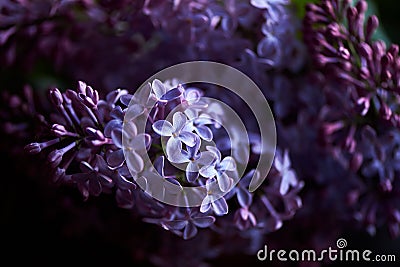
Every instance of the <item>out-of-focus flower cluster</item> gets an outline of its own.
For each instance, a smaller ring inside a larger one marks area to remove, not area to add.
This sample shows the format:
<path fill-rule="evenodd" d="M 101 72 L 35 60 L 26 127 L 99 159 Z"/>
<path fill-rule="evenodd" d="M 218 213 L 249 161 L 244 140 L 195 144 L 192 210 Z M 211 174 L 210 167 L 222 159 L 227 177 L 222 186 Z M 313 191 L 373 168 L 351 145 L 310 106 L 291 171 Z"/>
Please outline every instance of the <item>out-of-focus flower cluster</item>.
<path fill-rule="evenodd" d="M 221 254 L 242 252 L 253 254 L 267 242 L 272 246 L 311 249 L 323 249 L 332 244 L 344 231 L 360 227 L 373 235 L 382 226 L 394 237 L 399 236 L 400 218 L 399 47 L 376 39 L 374 33 L 380 25 L 377 16 L 366 17 L 367 5 L 366 0 L 322 0 L 307 5 L 302 24 L 291 0 L 115 0 L 69 0 L 19 1 L 5 0 L 0 3 L 0 78 L 2 84 L 1 132 L 18 145 L 9 148 L 15 157 L 27 152 L 44 159 L 46 171 L 54 183 L 77 188 L 85 200 L 92 200 L 101 195 L 113 195 L 119 207 L 130 210 L 143 225 L 155 224 L 179 237 L 163 235 L 156 239 L 168 245 L 149 253 L 150 261 L 159 266 L 173 266 L 177 262 L 170 256 L 179 250 L 181 265 L 201 266 L 206 259 L 215 259 Z M 139 86 L 157 71 L 174 64 L 192 60 L 216 61 L 238 68 L 255 81 L 271 105 L 278 135 L 276 156 L 265 182 L 252 194 L 248 189 L 251 179 L 257 176 L 256 162 L 260 155 L 260 137 L 245 104 L 218 86 L 181 83 L 177 80 L 153 80 L 138 91 Z M 244 120 L 249 133 L 250 151 L 248 165 L 241 176 L 238 168 L 247 154 L 231 152 L 241 144 L 231 142 L 220 123 L 230 124 L 220 105 L 207 101 L 209 95 L 235 109 Z M 197 207 L 176 207 L 157 200 L 170 194 L 184 202 L 183 187 L 203 187 L 201 205 Z M 150 177 L 164 180 L 162 188 L 153 189 Z M 43 96 L 43 84 L 50 87 L 47 100 Z M 193 250 L 183 249 L 189 243 Z"/>
<path fill-rule="evenodd" d="M 320 130 L 322 141 L 335 159 L 346 169 L 357 176 L 360 185 L 349 192 L 349 197 L 354 205 L 354 218 L 366 227 L 372 235 L 378 226 L 387 225 L 392 236 L 399 236 L 399 171 L 398 161 L 399 107 L 399 46 L 392 43 L 387 49 L 384 41 L 372 39 L 379 24 L 378 18 L 373 14 L 366 19 L 367 1 L 358 1 L 353 7 L 349 1 L 322 1 L 321 5 L 309 5 L 304 22 L 305 39 L 310 49 L 315 65 L 324 75 L 325 80 L 324 93 L 326 97 L 326 103 L 322 108 L 319 116 L 322 123 Z"/>

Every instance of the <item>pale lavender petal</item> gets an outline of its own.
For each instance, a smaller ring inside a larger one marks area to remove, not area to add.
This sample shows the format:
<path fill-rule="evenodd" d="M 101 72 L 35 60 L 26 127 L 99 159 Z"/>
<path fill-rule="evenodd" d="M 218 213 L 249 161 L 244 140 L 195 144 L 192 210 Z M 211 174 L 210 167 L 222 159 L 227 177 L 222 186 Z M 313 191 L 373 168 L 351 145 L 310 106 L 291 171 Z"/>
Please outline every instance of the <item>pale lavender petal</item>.
<path fill-rule="evenodd" d="M 200 209 L 201 214 L 202 213 L 206 213 L 209 209 L 210 211 L 211 205 L 211 199 L 209 195 L 208 195 L 203 199 Z"/>
<path fill-rule="evenodd" d="M 111 133 L 114 129 L 121 128 L 122 128 L 122 121 L 118 119 L 115 119 L 108 122 L 104 129 L 104 135 L 107 137 L 111 137 Z"/>
<path fill-rule="evenodd" d="M 214 212 L 217 216 L 221 216 L 227 214 L 228 212 L 228 206 L 226 200 L 222 197 L 212 202 L 212 208 Z"/>
<path fill-rule="evenodd" d="M 197 226 L 198 227 L 202 228 L 206 228 L 213 224 L 215 221 L 215 217 L 211 216 L 205 216 L 201 217 L 196 217 L 192 219 L 193 224 Z"/>
<path fill-rule="evenodd" d="M 180 164 L 181 163 L 185 163 L 190 161 L 188 157 L 184 154 L 181 152 L 185 152 L 181 150 L 180 153 L 177 149 L 176 152 L 170 153 L 168 156 L 168 160 L 171 162 Z"/>
<path fill-rule="evenodd" d="M 219 162 L 221 161 L 221 153 L 218 148 L 217 148 L 213 146 L 207 146 L 207 148 L 206 146 L 207 150 L 212 152 L 216 155 L 218 163 Z"/>
<path fill-rule="evenodd" d="M 181 141 L 187 145 L 187 146 L 192 147 L 196 145 L 197 138 L 196 134 L 189 132 L 181 132 L 178 137 Z"/>
<path fill-rule="evenodd" d="M 167 227 L 168 229 L 175 230 L 181 230 L 189 223 L 185 220 L 172 220 L 174 221 L 169 221 L 163 222 Z"/>
<path fill-rule="evenodd" d="M 152 82 L 152 83 L 151 87 L 157 99 L 161 99 L 162 96 L 166 93 L 166 89 L 164 85 L 160 80 L 156 79 Z"/>
<path fill-rule="evenodd" d="M 176 112 L 173 116 L 173 127 L 175 132 L 179 133 L 184 127 L 187 121 L 187 117 L 181 112 Z"/>
<path fill-rule="evenodd" d="M 193 223 L 189 222 L 188 223 L 185 228 L 183 232 L 183 238 L 186 240 L 193 238 L 195 235 L 196 237 L 196 235 L 198 231 L 196 227 Z"/>
<path fill-rule="evenodd" d="M 283 163 L 283 167 L 286 169 L 290 168 L 291 164 L 290 158 L 289 157 L 287 149 L 284 153 Z"/>
<path fill-rule="evenodd" d="M 158 134 L 162 136 L 172 136 L 174 129 L 171 123 L 165 120 L 158 120 L 160 121 L 156 121 L 152 126 L 153 130 Z"/>
<path fill-rule="evenodd" d="M 211 130 L 211 129 L 206 126 L 201 125 L 196 127 L 195 126 L 195 130 L 199 136 L 203 139 L 207 141 L 211 141 L 213 138 L 213 134 Z"/>
<path fill-rule="evenodd" d="M 125 123 L 123 129 L 124 138 L 130 139 L 137 135 L 137 128 L 134 122 L 133 121 L 129 121 Z"/>
<path fill-rule="evenodd" d="M 151 139 L 150 135 L 143 133 L 141 133 L 133 138 L 129 144 L 130 147 L 137 151 L 145 151 L 147 148 Z"/>
<path fill-rule="evenodd" d="M 208 166 L 204 166 L 201 168 L 200 168 L 199 172 L 203 177 L 210 178 L 215 177 L 217 174 L 217 172 L 214 165 L 210 165 Z"/>
<path fill-rule="evenodd" d="M 182 144 L 180 140 L 176 138 L 172 137 L 167 141 L 166 148 L 166 155 L 169 161 L 176 163 L 179 163 L 188 162 L 188 158 L 183 155 L 182 152 Z"/>
<path fill-rule="evenodd" d="M 280 194 L 285 195 L 289 189 L 290 184 L 291 185 L 294 186 L 297 184 L 297 180 L 295 174 L 292 170 L 288 170 L 290 171 L 286 171 L 282 177 L 282 180 L 280 186 Z"/>
<path fill-rule="evenodd" d="M 134 119 L 144 113 L 144 108 L 143 106 L 138 104 L 135 104 L 128 107 L 125 115 L 125 119 L 128 120 Z"/>
<path fill-rule="evenodd" d="M 199 172 L 198 165 L 195 163 L 191 161 L 189 161 L 189 162 L 186 169 L 186 177 L 189 183 L 190 182 L 194 182 L 199 176 Z"/>
<path fill-rule="evenodd" d="M 249 207 L 251 204 L 252 200 L 252 196 L 250 192 L 247 189 L 243 188 L 237 188 L 237 198 L 239 203 L 241 207 Z"/>
<path fill-rule="evenodd" d="M 190 88 L 185 91 L 185 98 L 190 104 L 198 102 L 201 96 L 201 92 L 199 92 L 199 90 L 192 88 Z"/>
<path fill-rule="evenodd" d="M 252 0 L 250 1 L 251 5 L 252 5 L 257 8 L 261 9 L 265 9 L 269 7 L 269 4 L 267 0 Z"/>
<path fill-rule="evenodd" d="M 232 157 L 228 156 L 229 157 L 225 157 L 220 163 L 219 166 L 219 170 L 228 171 L 232 171 L 236 170 L 236 163 L 234 159 Z"/>
<path fill-rule="evenodd" d="M 143 170 L 144 166 L 144 162 L 143 160 L 136 152 L 132 151 L 127 151 L 126 154 L 126 161 L 128 168 L 136 173 L 138 173 Z"/>
<path fill-rule="evenodd" d="M 89 172 L 93 171 L 93 167 L 87 162 L 85 161 L 81 161 L 80 163 L 80 167 L 81 171 L 85 173 L 89 173 Z"/>
<path fill-rule="evenodd" d="M 217 180 L 220 188 L 222 192 L 228 192 L 231 188 L 233 184 L 233 179 L 229 177 L 228 176 L 226 173 L 218 173 L 217 176 Z"/>
<path fill-rule="evenodd" d="M 284 168 L 284 166 L 281 160 L 282 160 L 280 156 L 278 155 L 280 154 L 278 154 L 275 159 L 274 163 L 274 167 L 280 172 L 282 172 Z"/>
<path fill-rule="evenodd" d="M 197 161 L 198 164 L 205 165 L 207 166 L 212 164 L 216 159 L 216 155 L 212 152 L 208 151 L 203 151 L 202 153 L 201 151 L 200 157 Z"/>

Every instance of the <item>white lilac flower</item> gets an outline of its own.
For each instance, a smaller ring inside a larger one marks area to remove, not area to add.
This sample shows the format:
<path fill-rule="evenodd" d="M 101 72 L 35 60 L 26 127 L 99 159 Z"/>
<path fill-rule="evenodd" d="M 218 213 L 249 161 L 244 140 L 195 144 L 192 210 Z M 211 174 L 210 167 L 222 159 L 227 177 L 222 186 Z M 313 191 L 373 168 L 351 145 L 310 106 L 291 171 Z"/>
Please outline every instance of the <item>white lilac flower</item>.
<path fill-rule="evenodd" d="M 213 152 L 209 151 L 204 151 L 200 152 L 199 150 L 201 142 L 200 143 L 200 138 L 196 135 L 196 141 L 193 147 L 186 146 L 186 150 L 180 149 L 182 150 L 177 150 L 177 153 L 174 153 L 169 160 L 174 163 L 187 163 L 186 170 L 186 178 L 188 182 L 194 182 L 199 176 L 200 165 L 207 166 L 214 161 L 216 156 Z"/>
<path fill-rule="evenodd" d="M 298 182 L 298 181 L 294 172 L 291 167 L 291 163 L 289 157 L 287 149 L 282 157 L 278 152 L 274 162 L 274 166 L 280 174 L 282 178 L 280 186 L 280 192 L 283 196 L 284 195 L 288 192 L 290 186 L 296 186 Z"/>
<path fill-rule="evenodd" d="M 180 151 L 182 143 L 192 148 L 196 143 L 196 135 L 184 129 L 188 121 L 186 116 L 181 112 L 176 112 L 173 116 L 173 121 L 172 125 L 168 120 L 159 120 L 155 122 L 152 126 L 153 130 L 158 134 L 165 137 L 169 137 L 166 146 L 166 153 L 168 158 L 171 158 L 175 154 Z"/>
<path fill-rule="evenodd" d="M 206 180 L 206 190 L 207 192 L 205 197 L 202 202 L 200 209 L 200 212 L 205 213 L 211 209 L 217 216 L 221 216 L 227 214 L 228 212 L 228 205 L 225 199 L 222 195 L 222 191 L 220 190 L 219 186 L 214 178 Z"/>
<path fill-rule="evenodd" d="M 230 190 L 233 184 L 233 179 L 228 176 L 227 171 L 236 171 L 236 163 L 233 158 L 229 156 L 222 159 L 221 152 L 216 147 L 208 146 L 207 145 L 207 149 L 212 152 L 216 156 L 214 160 L 210 165 L 204 166 L 199 170 L 200 174 L 204 177 L 208 178 L 212 178 L 216 177 L 219 186 L 222 191 L 226 192 Z"/>

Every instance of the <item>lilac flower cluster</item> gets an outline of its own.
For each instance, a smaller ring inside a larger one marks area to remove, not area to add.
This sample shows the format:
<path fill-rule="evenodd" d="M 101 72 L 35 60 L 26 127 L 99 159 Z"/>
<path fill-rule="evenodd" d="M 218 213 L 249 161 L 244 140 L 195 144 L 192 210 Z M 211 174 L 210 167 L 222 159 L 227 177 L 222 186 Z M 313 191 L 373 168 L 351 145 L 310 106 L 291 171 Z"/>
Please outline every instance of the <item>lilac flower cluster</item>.
<path fill-rule="evenodd" d="M 25 146 L 25 150 L 31 154 L 46 153 L 48 165 L 51 169 L 54 182 L 71 184 L 77 187 L 85 199 L 105 193 L 114 193 L 118 206 L 133 210 L 142 216 L 145 221 L 158 224 L 186 239 L 194 237 L 200 228 L 208 228 L 216 222 L 216 216 L 223 216 L 230 212 L 236 216 L 221 222 L 235 225 L 240 231 L 255 228 L 264 229 L 269 232 L 279 229 L 283 221 L 292 217 L 302 204 L 297 194 L 304 184 L 298 181 L 290 163 L 288 152 L 277 156 L 274 165 L 275 173 L 270 177 L 269 184 L 262 187 L 259 194 L 255 195 L 248 191 L 250 180 L 257 171 L 251 169 L 235 187 L 235 181 L 239 180 L 235 157 L 223 154 L 216 146 L 206 145 L 211 141 L 218 143 L 219 133 L 222 129 L 215 112 L 207 113 L 208 102 L 202 99 L 203 92 L 194 87 L 185 87 L 175 81 L 163 83 L 157 79 L 139 92 L 141 98 L 128 94 L 127 90 L 120 89 L 112 91 L 106 95 L 105 99 L 100 99 L 97 91 L 83 82 L 79 82 L 76 91 L 69 89 L 62 93 L 56 88 L 49 90 L 49 98 L 58 113 L 51 116 L 56 122 L 49 129 L 52 137 Z M 166 184 L 176 185 L 204 186 L 207 192 L 200 207 L 181 208 L 165 204 L 153 198 L 144 190 L 150 174 L 143 152 L 148 154 L 159 174 L 164 178 Z M 146 117 L 151 126 L 148 133 L 139 133 L 136 119 L 142 114 Z M 168 138 L 163 156 L 161 137 Z M 172 164 L 186 164 L 182 171 Z M 284 203 L 283 209 L 274 207 L 279 203 Z M 172 117 L 171 123 L 166 117 L 170 112 Z M 222 192 L 226 192 L 224 196 L 218 196 Z M 143 102 L 136 99 L 148 99 Z"/>
<path fill-rule="evenodd" d="M 398 155 L 399 103 L 399 50 L 398 45 L 393 44 L 387 49 L 385 43 L 380 40 L 373 40 L 374 32 L 380 24 L 375 14 L 365 19 L 367 7 L 366 1 L 360 0 L 353 7 L 349 1 L 332 1 L 326 0 L 319 4 L 310 4 L 307 8 L 307 13 L 304 21 L 305 29 L 305 39 L 312 54 L 315 65 L 325 76 L 324 94 L 327 98 L 325 106 L 321 109 L 320 116 L 322 123 L 320 130 L 324 144 L 334 157 L 343 167 L 356 175 L 361 185 L 350 193 L 355 211 L 354 216 L 372 235 L 378 226 L 387 225 L 392 236 L 398 236 L 400 224 L 398 205 L 400 197 L 398 185 L 399 181 Z"/>

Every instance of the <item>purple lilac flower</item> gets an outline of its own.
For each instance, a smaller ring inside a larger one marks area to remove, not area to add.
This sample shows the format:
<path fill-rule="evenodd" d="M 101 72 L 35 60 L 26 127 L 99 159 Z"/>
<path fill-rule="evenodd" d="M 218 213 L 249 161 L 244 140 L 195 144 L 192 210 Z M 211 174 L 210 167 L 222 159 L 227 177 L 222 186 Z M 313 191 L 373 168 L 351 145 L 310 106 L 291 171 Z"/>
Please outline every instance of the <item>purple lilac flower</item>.
<path fill-rule="evenodd" d="M 203 166 L 199 171 L 201 175 L 207 178 L 212 178 L 216 177 L 221 191 L 226 192 L 230 190 L 233 182 L 231 178 L 226 174 L 226 171 L 232 171 L 236 170 L 236 165 L 235 160 L 231 157 L 226 157 L 222 159 L 221 153 L 216 147 L 207 146 L 207 149 L 215 155 L 215 158 L 211 164 L 207 166 Z"/>
<path fill-rule="evenodd" d="M 374 40 L 373 35 L 379 24 L 377 17 L 373 15 L 366 19 L 367 1 L 360 0 L 353 6 L 347 1 L 338 2 L 326 0 L 319 4 L 312 4 L 308 6 L 304 22 L 305 28 L 305 39 L 309 49 L 318 52 L 313 54 L 314 66 L 325 75 L 323 90 L 327 102 L 320 110 L 321 130 L 321 135 L 324 145 L 336 160 L 349 172 L 349 176 L 355 176 L 359 183 L 348 194 L 354 213 L 354 218 L 364 226 L 370 234 L 374 234 L 377 227 L 387 226 L 392 236 L 398 236 L 398 223 L 396 218 L 397 211 L 384 199 L 390 199 L 389 203 L 397 203 L 398 167 L 396 163 L 396 154 L 397 140 L 394 133 L 398 130 L 398 63 L 398 45 L 391 45 L 388 49 L 382 40 Z M 378 207 L 385 207 L 383 212 L 378 215 Z"/>
<path fill-rule="evenodd" d="M 125 90 L 118 89 L 107 94 L 104 101 L 95 90 L 83 82 L 79 82 L 76 91 L 68 90 L 62 93 L 59 89 L 51 89 L 49 94 L 50 100 L 60 115 L 56 117 L 59 121 L 48 130 L 56 137 L 42 142 L 36 142 L 26 146 L 26 150 L 32 153 L 49 153 L 47 158 L 59 182 L 75 185 L 86 199 L 90 196 L 97 196 L 103 193 L 114 194 L 118 206 L 132 210 L 144 218 L 146 222 L 155 223 L 185 239 L 193 238 L 198 232 L 197 227 L 208 228 L 216 221 L 212 214 L 222 218 L 229 213 L 230 195 L 237 193 L 240 207 L 236 209 L 232 206 L 236 224 L 242 231 L 256 227 L 265 227 L 271 231 L 276 230 L 283 220 L 290 219 L 289 215 L 280 215 L 264 195 L 257 202 L 257 208 L 253 208 L 252 195 L 247 190 L 249 175 L 243 182 L 233 187 L 233 181 L 238 179 L 235 160 L 232 156 L 224 156 L 217 147 L 209 146 L 205 149 L 200 145 L 204 142 L 218 138 L 221 134 L 214 134 L 222 127 L 211 127 L 217 108 L 208 113 L 208 103 L 202 100 L 200 90 L 191 86 L 188 94 L 184 85 L 178 84 L 174 87 L 156 80 L 145 86 L 145 92 L 142 96 L 150 102 L 142 104 Z M 171 185 L 177 185 L 179 189 L 183 183 L 205 187 L 206 191 L 201 207 L 187 208 L 183 214 L 176 208 L 162 203 L 143 192 L 141 188 L 155 192 L 146 179 L 151 175 L 141 153 L 149 153 L 151 160 L 161 152 L 161 140 L 157 135 L 167 137 L 166 157 L 158 157 L 154 162 L 157 172 L 164 178 L 162 195 L 170 194 Z M 288 186 L 301 188 L 289 166 L 287 152 L 283 170 L 279 168 L 282 178 L 277 184 L 285 189 L 281 196 L 289 199 L 297 193 Z M 134 121 L 140 116 L 146 116 L 150 124 L 149 133 L 139 133 Z M 263 218 L 260 205 L 267 208 L 269 218 Z M 172 123 L 167 120 L 166 107 L 172 111 Z M 181 171 L 174 163 L 187 164 Z M 195 101 L 188 101 L 190 94 L 196 94 Z M 80 166 L 81 172 L 75 173 L 73 166 Z M 291 214 L 301 205 L 289 209 Z M 182 173 L 186 175 L 186 180 L 180 180 Z M 224 115 L 222 109 L 218 114 L 221 119 Z M 183 109 L 174 109 L 178 105 L 182 105 Z M 170 91 L 172 97 L 166 97 Z M 276 167 L 281 164 L 276 160 Z M 150 109 L 150 103 L 155 106 Z M 158 88 L 160 92 L 156 95 Z"/>

